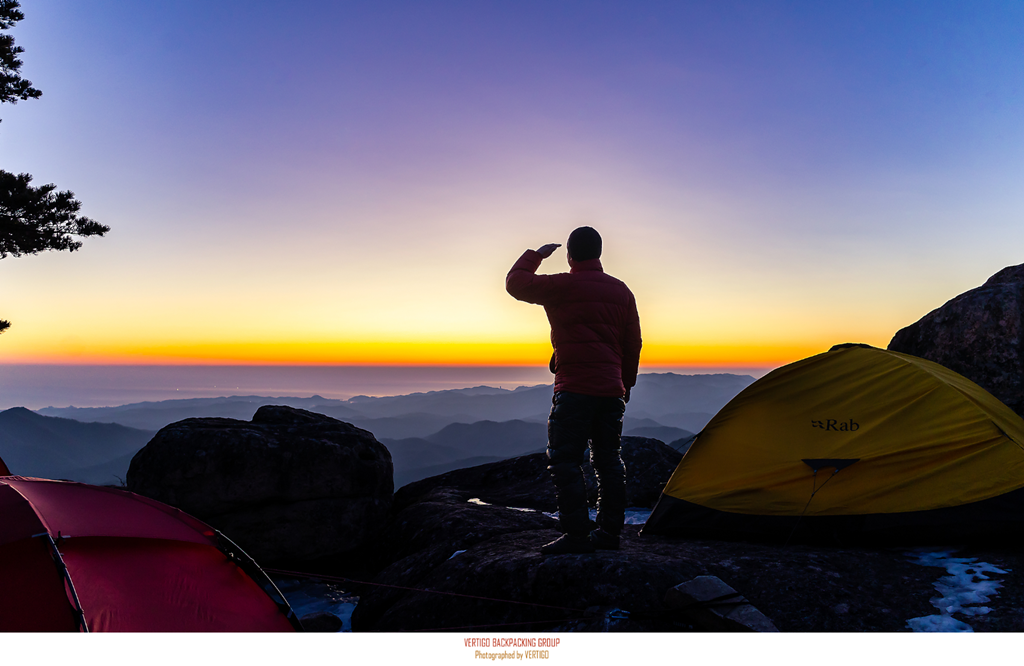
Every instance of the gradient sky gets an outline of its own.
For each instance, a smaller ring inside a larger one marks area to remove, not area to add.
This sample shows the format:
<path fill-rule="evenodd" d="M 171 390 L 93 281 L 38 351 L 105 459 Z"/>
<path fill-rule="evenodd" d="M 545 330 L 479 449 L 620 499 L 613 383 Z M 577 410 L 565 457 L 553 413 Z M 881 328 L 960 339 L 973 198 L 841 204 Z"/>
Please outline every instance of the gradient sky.
<path fill-rule="evenodd" d="M 605 270 L 627 282 L 637 296 L 644 333 L 646 366 L 779 365 L 852 340 L 884 347 L 897 330 L 1024 256 L 1024 3 L 919 1 L 752 2 L 335 2 L 22 0 L 26 19 L 10 32 L 25 50 L 23 74 L 45 93 L 41 99 L 0 107 L 0 167 L 76 192 L 85 214 L 112 227 L 106 238 L 87 240 L 81 251 L 0 260 L 0 315 L 14 324 L 0 339 L 0 363 L 545 363 L 550 350 L 542 308 L 516 302 L 503 291 L 504 274 L 524 249 L 564 240 L 576 225 L 591 224 L 605 236 Z M 564 247 L 543 265 L 542 272 L 565 271 Z"/>

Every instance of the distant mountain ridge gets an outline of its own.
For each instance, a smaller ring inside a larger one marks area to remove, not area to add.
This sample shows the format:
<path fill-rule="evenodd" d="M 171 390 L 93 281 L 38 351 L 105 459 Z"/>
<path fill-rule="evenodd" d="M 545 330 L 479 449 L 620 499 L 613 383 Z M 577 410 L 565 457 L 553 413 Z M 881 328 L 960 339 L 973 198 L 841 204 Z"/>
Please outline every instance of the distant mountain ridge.
<path fill-rule="evenodd" d="M 424 438 L 412 438 L 396 440 L 380 438 L 381 442 L 392 452 L 395 468 L 395 487 L 444 471 L 508 458 L 544 450 L 546 443 L 546 424 L 519 420 L 499 422 L 485 420 L 472 423 L 451 423 L 435 433 Z"/>
<path fill-rule="evenodd" d="M 471 423 L 484 420 L 500 422 L 514 420 L 544 422 L 551 407 L 551 384 L 505 389 L 483 386 L 386 397 L 357 396 L 347 400 L 334 400 L 315 395 L 307 398 L 293 397 L 237 396 L 136 403 L 114 407 L 66 408 L 49 407 L 38 410 L 39 414 L 92 422 L 116 423 L 142 429 L 157 430 L 170 423 L 190 417 L 217 416 L 249 420 L 259 407 L 266 404 L 281 404 L 329 415 L 367 429 L 383 438 L 424 437 L 434 433 L 448 423 Z M 650 419 L 661 425 L 697 432 L 729 400 L 755 380 L 752 376 L 731 374 L 681 375 L 673 373 L 645 373 L 640 375 L 627 410 L 627 417 Z"/>
<path fill-rule="evenodd" d="M 480 421 L 470 424 L 454 423 L 425 438 L 392 439 L 378 438 L 392 452 L 395 466 L 395 488 L 420 479 L 453 470 L 503 459 L 545 451 L 547 442 L 547 427 L 545 422 L 531 422 L 513 420 L 504 422 Z M 647 419 L 639 420 L 626 418 L 623 435 L 658 439 L 666 444 L 692 438 L 694 433 L 682 429 L 656 425 L 645 425 L 654 422 Z"/>
<path fill-rule="evenodd" d="M 161 427 L 191 417 L 221 417 L 249 421 L 260 406 L 270 404 L 285 405 L 324 414 L 368 430 L 393 453 L 396 487 L 432 474 L 543 450 L 546 445 L 546 421 L 552 398 L 551 384 L 506 389 L 483 386 L 386 397 L 357 396 L 347 400 L 333 400 L 316 395 L 308 397 L 234 396 L 146 402 L 99 408 L 43 408 L 36 413 L 16 408 L 37 418 L 64 421 L 82 426 L 126 428 L 119 436 L 132 443 L 108 455 L 71 460 L 63 449 L 79 450 L 94 434 L 79 428 L 81 441 L 41 436 L 39 452 L 50 451 L 55 462 L 46 469 L 59 470 L 62 477 L 81 480 L 122 478 L 132 455 Z M 624 417 L 623 435 L 655 438 L 667 443 L 692 437 L 728 401 L 755 380 L 752 376 L 727 374 L 679 375 L 672 373 L 641 373 Z M 24 473 L 7 461 L 15 474 Z M 0 456 L 6 457 L 0 439 Z"/>
<path fill-rule="evenodd" d="M 116 484 L 123 480 L 130 458 L 151 439 L 155 431 L 141 430 L 109 423 L 84 423 L 70 419 L 44 416 L 22 407 L 17 407 L 0 412 L 0 456 L 14 475 L 75 480 L 98 484 Z"/>

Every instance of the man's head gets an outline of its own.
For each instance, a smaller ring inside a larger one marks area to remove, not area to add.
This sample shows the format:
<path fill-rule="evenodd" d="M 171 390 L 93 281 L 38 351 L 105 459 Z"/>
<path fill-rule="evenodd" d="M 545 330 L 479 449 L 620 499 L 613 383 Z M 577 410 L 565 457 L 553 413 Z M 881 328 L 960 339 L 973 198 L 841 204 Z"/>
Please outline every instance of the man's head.
<path fill-rule="evenodd" d="M 567 254 L 569 258 L 575 262 L 580 262 L 600 257 L 602 250 L 602 240 L 598 232 L 594 229 L 587 226 L 576 228 L 569 236 L 567 243 Z"/>

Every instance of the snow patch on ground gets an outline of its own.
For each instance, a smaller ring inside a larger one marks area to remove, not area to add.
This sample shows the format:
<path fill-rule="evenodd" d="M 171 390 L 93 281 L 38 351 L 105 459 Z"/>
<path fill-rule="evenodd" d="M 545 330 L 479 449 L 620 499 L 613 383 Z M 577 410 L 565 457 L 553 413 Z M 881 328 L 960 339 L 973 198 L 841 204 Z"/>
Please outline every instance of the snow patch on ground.
<path fill-rule="evenodd" d="M 953 617 L 954 613 L 969 617 L 987 614 L 992 610 L 983 605 L 996 596 L 1002 582 L 988 578 L 990 574 L 1007 574 L 1010 570 L 1004 570 L 973 558 L 963 558 L 953 557 L 954 550 L 920 550 L 909 553 L 912 562 L 925 566 L 945 568 L 949 575 L 942 577 L 933 585 L 940 595 L 929 600 L 941 613 L 907 620 L 907 625 L 912 631 L 929 632 L 970 632 L 974 629 L 968 624 Z"/>
<path fill-rule="evenodd" d="M 466 502 L 476 504 L 482 506 L 492 506 L 491 504 L 483 501 L 478 498 L 470 498 Z M 534 509 L 518 507 L 510 507 L 504 507 L 513 510 L 523 512 L 538 512 Z"/>
<path fill-rule="evenodd" d="M 652 512 L 651 509 L 630 508 L 626 510 L 625 524 L 629 524 L 640 525 L 645 524 Z"/>
<path fill-rule="evenodd" d="M 352 632 L 351 616 L 360 598 L 344 591 L 339 585 L 315 579 L 275 578 L 274 582 L 287 600 L 293 611 L 300 619 L 307 614 L 318 612 L 330 612 L 343 620 L 342 632 Z"/>

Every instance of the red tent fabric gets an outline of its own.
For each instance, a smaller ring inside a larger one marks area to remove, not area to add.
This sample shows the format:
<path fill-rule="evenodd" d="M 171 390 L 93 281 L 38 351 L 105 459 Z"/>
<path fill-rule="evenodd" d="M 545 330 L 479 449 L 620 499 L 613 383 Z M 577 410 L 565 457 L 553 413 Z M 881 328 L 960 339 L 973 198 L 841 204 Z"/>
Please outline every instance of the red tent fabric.
<path fill-rule="evenodd" d="M 3 475 L 0 479 L 0 587 L 5 593 L 0 609 L 0 630 L 7 631 L 293 631 L 300 626 L 278 590 L 250 559 L 206 524 L 172 507 L 126 491 L 78 483 Z"/>

